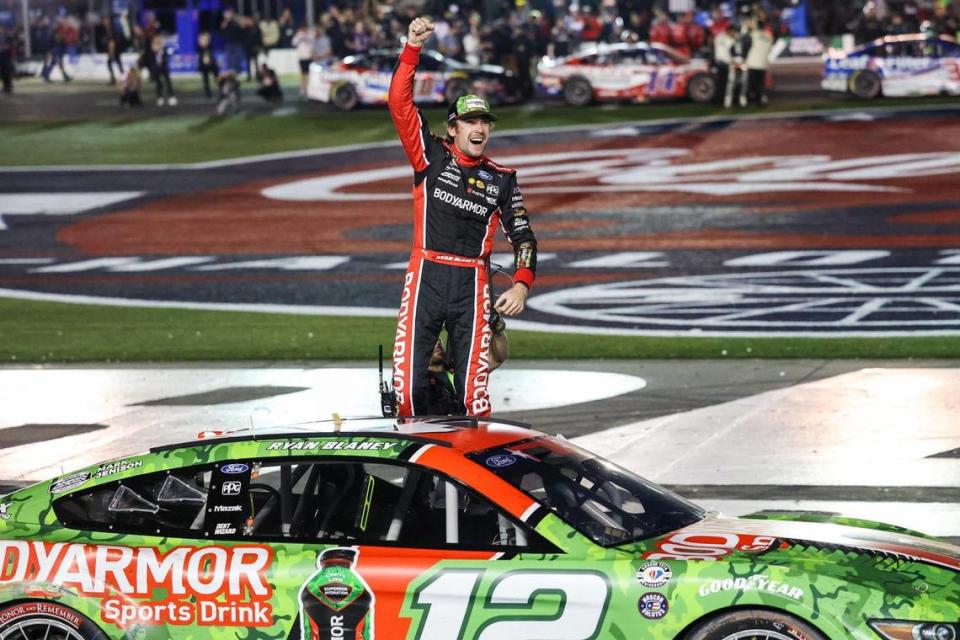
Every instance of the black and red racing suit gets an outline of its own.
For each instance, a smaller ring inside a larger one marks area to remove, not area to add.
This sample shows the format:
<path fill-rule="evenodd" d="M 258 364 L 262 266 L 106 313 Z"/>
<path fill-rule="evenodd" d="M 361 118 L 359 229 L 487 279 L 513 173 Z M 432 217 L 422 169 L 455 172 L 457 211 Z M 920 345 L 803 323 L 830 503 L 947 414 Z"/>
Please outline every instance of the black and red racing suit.
<path fill-rule="evenodd" d="M 393 388 L 396 393 L 399 415 L 422 415 L 427 412 L 428 364 L 441 328 L 445 325 L 448 333 L 447 355 L 453 357 L 454 385 L 464 415 L 488 416 L 491 407 L 488 393 L 491 297 L 489 283 L 489 259 L 497 226 L 502 228 L 514 250 L 515 266 L 514 281 L 532 287 L 536 266 L 536 244 L 514 171 L 482 157 L 474 160 L 431 132 L 425 119 L 413 102 L 414 78 L 419 59 L 420 48 L 406 45 L 399 59 L 389 89 L 388 107 L 405 151 L 414 169 L 414 216 L 412 253 L 404 280 L 394 350 Z"/>

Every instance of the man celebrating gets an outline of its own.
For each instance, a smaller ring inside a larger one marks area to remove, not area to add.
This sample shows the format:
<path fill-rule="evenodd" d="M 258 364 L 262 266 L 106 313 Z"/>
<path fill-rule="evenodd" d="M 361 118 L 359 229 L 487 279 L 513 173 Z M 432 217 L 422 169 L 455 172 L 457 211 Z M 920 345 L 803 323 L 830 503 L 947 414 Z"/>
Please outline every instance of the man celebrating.
<path fill-rule="evenodd" d="M 427 412 L 428 368 L 441 327 L 446 326 L 448 337 L 447 351 L 454 365 L 454 384 L 461 414 L 487 416 L 491 409 L 488 390 L 492 333 L 490 321 L 489 257 L 498 223 L 515 250 L 514 286 L 499 296 L 493 307 L 506 317 L 522 313 L 536 270 L 536 244 L 514 171 L 493 162 L 483 155 L 495 119 L 486 100 L 476 95 L 462 96 L 449 106 L 446 141 L 432 135 L 423 114 L 413 105 L 414 79 L 421 47 L 435 30 L 428 18 L 415 18 L 409 26 L 407 42 L 394 71 L 388 98 L 389 108 L 404 149 L 414 169 L 414 233 L 412 254 L 404 281 L 394 351 L 394 385 L 399 415 L 421 415 Z"/>

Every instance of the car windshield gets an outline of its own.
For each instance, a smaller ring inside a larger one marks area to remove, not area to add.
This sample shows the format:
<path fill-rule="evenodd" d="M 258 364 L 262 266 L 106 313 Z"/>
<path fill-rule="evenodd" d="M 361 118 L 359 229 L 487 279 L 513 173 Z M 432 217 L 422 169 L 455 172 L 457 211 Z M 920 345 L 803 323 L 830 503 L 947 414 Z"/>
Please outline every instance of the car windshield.
<path fill-rule="evenodd" d="M 551 510 L 564 521 L 600 545 L 613 546 L 652 537 L 687 526 L 703 518 L 706 513 L 700 507 L 665 489 L 567 442 L 547 436 L 469 454 L 471 458 Z"/>

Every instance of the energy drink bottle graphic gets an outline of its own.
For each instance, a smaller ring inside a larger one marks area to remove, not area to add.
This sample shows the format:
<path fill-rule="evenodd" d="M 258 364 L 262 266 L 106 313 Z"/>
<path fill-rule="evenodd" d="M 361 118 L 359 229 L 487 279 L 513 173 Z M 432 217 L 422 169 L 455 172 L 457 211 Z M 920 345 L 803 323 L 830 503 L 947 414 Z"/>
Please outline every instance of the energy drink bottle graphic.
<path fill-rule="evenodd" d="M 302 587 L 300 593 L 300 614 L 303 640 L 374 640 L 373 626 L 375 595 L 356 569 L 358 550 L 354 548 L 337 547 L 322 551 L 317 562 L 318 571 Z"/>

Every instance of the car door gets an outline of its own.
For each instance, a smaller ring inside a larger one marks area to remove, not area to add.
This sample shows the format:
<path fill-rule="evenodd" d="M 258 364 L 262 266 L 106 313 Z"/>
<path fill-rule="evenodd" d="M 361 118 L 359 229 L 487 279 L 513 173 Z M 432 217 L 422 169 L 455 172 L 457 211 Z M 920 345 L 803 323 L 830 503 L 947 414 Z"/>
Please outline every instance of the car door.
<path fill-rule="evenodd" d="M 254 525 L 254 536 L 287 531 L 284 571 L 274 571 L 271 580 L 277 591 L 296 595 L 296 625 L 304 638 L 320 640 L 343 637 L 385 640 L 411 638 L 464 640 L 468 638 L 550 638 L 584 640 L 594 636 L 603 616 L 610 589 L 607 578 L 573 559 L 555 555 L 553 562 L 544 562 L 545 553 L 558 550 L 508 512 L 459 481 L 434 468 L 409 462 L 339 458 L 302 461 L 288 474 L 295 498 L 287 527 L 285 517 L 272 533 Z M 280 483 L 269 480 L 274 471 L 265 462 L 258 480 L 277 487 Z M 311 472 L 299 469 L 309 463 Z"/>
<path fill-rule="evenodd" d="M 272 547 L 249 537 L 251 464 L 231 461 L 180 467 L 175 464 L 156 472 L 155 461 L 135 459 L 124 466 L 103 464 L 95 477 L 103 482 L 60 497 L 54 496 L 53 509 L 64 528 L 62 538 L 30 550 L 51 569 L 43 573 L 30 571 L 26 578 L 55 586 L 60 602 L 86 615 L 111 638 L 165 639 L 195 638 L 216 628 L 223 630 L 255 629 L 269 634 L 286 625 L 272 615 L 274 588 L 269 578 L 275 554 Z M 149 473 L 138 473 L 140 466 L 152 468 Z"/>

